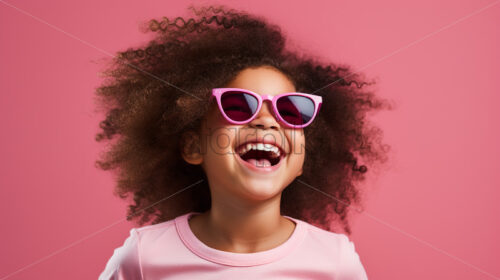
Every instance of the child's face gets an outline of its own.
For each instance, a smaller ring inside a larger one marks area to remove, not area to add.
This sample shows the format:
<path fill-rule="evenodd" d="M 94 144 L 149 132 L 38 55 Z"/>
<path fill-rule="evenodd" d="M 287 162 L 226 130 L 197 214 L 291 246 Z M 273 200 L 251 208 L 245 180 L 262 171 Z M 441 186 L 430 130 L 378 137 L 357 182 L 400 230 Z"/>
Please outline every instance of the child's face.
<path fill-rule="evenodd" d="M 265 101 L 255 119 L 246 124 L 236 125 L 228 123 L 221 114 L 215 101 L 213 101 L 202 126 L 202 135 L 201 139 L 202 151 L 198 161 L 193 163 L 201 163 L 209 182 L 213 201 L 225 197 L 225 201 L 237 203 L 250 203 L 275 198 L 298 176 L 302 174 L 302 168 L 305 156 L 305 138 L 302 129 L 296 129 L 286 128 L 273 116 L 271 103 Z M 248 68 L 242 71 L 228 84 L 223 87 L 247 89 L 259 94 L 275 95 L 287 92 L 295 92 L 296 90 L 292 82 L 277 69 L 268 67 L 261 67 L 257 68 Z M 238 147 L 247 141 L 256 139 L 273 140 L 285 151 L 285 157 L 280 160 L 278 169 L 271 171 L 264 171 L 264 168 L 256 167 L 257 171 L 244 164 L 240 155 L 236 152 Z"/>

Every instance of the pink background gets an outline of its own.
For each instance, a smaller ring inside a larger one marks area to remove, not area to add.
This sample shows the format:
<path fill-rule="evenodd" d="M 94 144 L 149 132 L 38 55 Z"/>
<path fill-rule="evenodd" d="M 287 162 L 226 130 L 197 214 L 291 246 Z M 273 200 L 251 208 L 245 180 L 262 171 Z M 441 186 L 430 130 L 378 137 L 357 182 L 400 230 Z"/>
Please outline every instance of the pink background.
<path fill-rule="evenodd" d="M 499 199 L 500 165 L 500 104 L 498 79 L 500 72 L 500 6 L 493 0 L 441 1 L 338 1 L 265 1 L 244 2 L 224 1 L 202 3 L 225 3 L 263 16 L 282 26 L 297 45 L 334 62 L 347 63 L 378 80 L 379 95 L 396 101 L 399 106 L 395 111 L 379 113 L 373 119 L 385 130 L 385 141 L 394 148 L 389 169 L 368 181 L 365 212 L 353 217 L 353 240 L 370 279 L 494 279 L 500 277 L 500 207 Z M 95 62 L 108 55 L 146 41 L 150 36 L 139 33 L 138 22 L 155 17 L 186 15 L 189 1 L 95 1 L 11 1 L 0 1 L 0 125 L 3 132 L 1 137 L 0 216 L 1 223 L 0 254 L 0 279 L 96 279 L 116 247 L 121 246 L 133 224 L 125 221 L 125 203 L 112 195 L 113 182 L 110 174 L 95 169 L 93 164 L 102 146 L 93 141 L 101 116 L 94 113 L 93 92 L 101 80 L 98 76 L 99 66 Z"/>

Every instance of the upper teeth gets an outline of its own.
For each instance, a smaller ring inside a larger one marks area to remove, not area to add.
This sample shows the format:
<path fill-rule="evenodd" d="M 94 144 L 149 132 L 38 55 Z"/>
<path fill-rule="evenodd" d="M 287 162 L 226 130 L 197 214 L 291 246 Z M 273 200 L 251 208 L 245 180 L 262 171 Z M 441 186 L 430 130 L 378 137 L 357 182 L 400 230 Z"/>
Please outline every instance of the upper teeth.
<path fill-rule="evenodd" d="M 257 150 L 268 151 L 273 153 L 273 157 L 279 157 L 281 154 L 280 149 L 276 146 L 272 144 L 254 143 L 248 143 L 238 150 L 240 151 L 237 152 L 241 155 L 242 155 L 251 150 Z"/>

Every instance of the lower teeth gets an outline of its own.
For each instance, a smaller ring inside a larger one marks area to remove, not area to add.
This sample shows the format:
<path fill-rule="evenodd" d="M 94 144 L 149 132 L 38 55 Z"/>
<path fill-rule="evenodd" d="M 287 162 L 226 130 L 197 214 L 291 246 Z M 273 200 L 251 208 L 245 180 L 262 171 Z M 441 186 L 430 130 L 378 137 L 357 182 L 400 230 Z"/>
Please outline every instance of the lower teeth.
<path fill-rule="evenodd" d="M 250 159 L 246 161 L 253 165 L 257 167 L 270 167 L 271 165 L 270 161 L 266 159 L 257 160 L 255 159 Z"/>

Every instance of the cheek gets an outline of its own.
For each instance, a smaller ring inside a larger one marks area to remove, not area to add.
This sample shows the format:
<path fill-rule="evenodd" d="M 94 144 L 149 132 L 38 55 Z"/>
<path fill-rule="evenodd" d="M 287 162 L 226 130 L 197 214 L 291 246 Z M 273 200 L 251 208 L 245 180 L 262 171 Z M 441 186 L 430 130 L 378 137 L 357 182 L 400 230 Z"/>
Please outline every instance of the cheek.
<path fill-rule="evenodd" d="M 301 131 L 301 133 L 297 133 L 295 134 L 293 139 L 294 143 L 293 148 L 293 157 L 294 159 L 292 165 L 293 163 L 293 169 L 297 170 L 297 171 L 302 169 L 305 161 L 305 157 L 306 149 L 305 144 L 306 144 L 304 135 Z"/>
<path fill-rule="evenodd" d="M 203 144 L 206 154 L 210 155 L 211 154 L 223 155 L 231 152 L 233 140 L 235 136 L 235 127 L 229 126 L 227 124 L 222 118 L 219 111 L 216 107 L 212 107 L 212 108 L 207 115 L 206 122 L 204 123 L 203 136 L 204 134 Z"/>
<path fill-rule="evenodd" d="M 236 130 L 234 127 L 214 127 L 216 126 L 208 128 L 205 132 L 205 138 L 203 144 L 205 148 L 205 153 L 206 161 L 210 161 L 214 162 L 222 160 L 229 156 L 232 156 L 233 150 L 234 141 Z"/>
<path fill-rule="evenodd" d="M 306 149 L 305 144 L 305 136 L 303 130 L 293 130 L 289 132 L 287 136 L 291 143 L 290 143 L 292 150 L 292 154 L 296 156 L 300 156 L 304 158 Z"/>
<path fill-rule="evenodd" d="M 231 146 L 231 136 L 228 131 L 221 130 L 214 133 L 209 138 L 209 145 L 208 147 L 216 154 L 224 154 L 230 150 Z"/>

